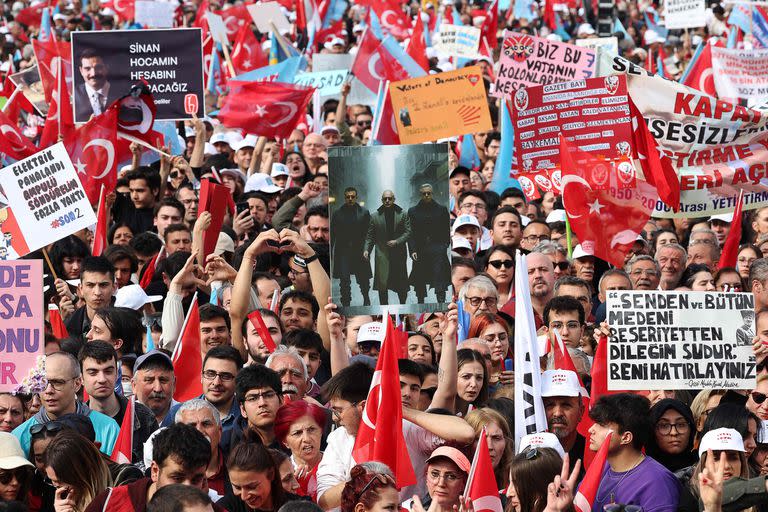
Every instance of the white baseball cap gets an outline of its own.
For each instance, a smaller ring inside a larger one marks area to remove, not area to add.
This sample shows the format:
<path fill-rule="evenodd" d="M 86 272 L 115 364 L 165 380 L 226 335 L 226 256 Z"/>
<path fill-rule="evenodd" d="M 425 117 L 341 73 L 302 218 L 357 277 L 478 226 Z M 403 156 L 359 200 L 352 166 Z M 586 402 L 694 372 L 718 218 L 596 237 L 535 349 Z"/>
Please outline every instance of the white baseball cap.
<path fill-rule="evenodd" d="M 733 222 L 733 216 L 734 216 L 733 212 L 729 213 L 721 214 L 711 216 L 709 220 L 711 221 L 715 221 L 715 220 L 730 224 L 731 223 Z"/>
<path fill-rule="evenodd" d="M 148 303 L 153 303 L 163 299 L 162 295 L 156 295 L 148 296 L 142 287 L 137 284 L 131 284 L 118 289 L 115 300 L 114 307 L 126 307 L 134 310 L 138 310 Z"/>
<path fill-rule="evenodd" d="M 237 151 L 249 147 L 254 149 L 257 141 L 257 137 L 252 135 L 248 135 L 238 142 L 232 145 L 233 150 Z"/>
<path fill-rule="evenodd" d="M 283 164 L 275 161 L 272 165 L 271 172 L 270 176 L 274 178 L 280 176 L 289 176 L 289 172 L 287 167 Z"/>
<path fill-rule="evenodd" d="M 565 452 L 556 435 L 548 432 L 541 432 L 523 436 L 518 446 L 518 453 L 521 453 L 529 448 L 550 448 L 556 450 L 561 457 L 565 457 Z"/>
<path fill-rule="evenodd" d="M 276 193 L 282 191 L 283 189 L 273 183 L 271 177 L 262 173 L 253 173 L 247 180 L 244 188 L 244 192 L 261 192 L 269 194 Z"/>
<path fill-rule="evenodd" d="M 576 259 L 589 256 L 594 256 L 593 248 L 591 244 L 578 244 L 574 249 L 572 253 L 572 259 Z"/>
<path fill-rule="evenodd" d="M 219 133 L 214 133 L 211 137 L 209 141 L 210 144 L 213 145 L 217 143 L 225 143 L 229 145 L 230 141 L 227 136 L 228 135 L 224 132 L 217 132 Z"/>
<path fill-rule="evenodd" d="M 243 183 L 245 183 L 247 179 L 246 174 L 239 169 L 233 168 L 229 168 L 225 169 L 218 170 L 220 175 L 230 175 L 238 179 Z"/>
<path fill-rule="evenodd" d="M 580 396 L 580 387 L 578 377 L 574 371 L 568 370 L 547 370 L 542 374 L 541 383 L 541 397 L 576 397 Z"/>
<path fill-rule="evenodd" d="M 566 222 L 566 214 L 565 210 L 561 209 L 555 209 L 550 212 L 547 216 L 545 220 L 547 224 L 558 222 Z"/>
<path fill-rule="evenodd" d="M 357 340 L 358 343 L 365 341 L 376 341 L 383 342 L 385 335 L 384 323 L 380 322 L 369 322 L 361 326 L 358 333 Z"/>
<path fill-rule="evenodd" d="M 583 23 L 578 27 L 577 32 L 577 36 L 586 35 L 594 35 L 596 32 L 592 25 L 588 23 Z"/>
<path fill-rule="evenodd" d="M 700 457 L 709 449 L 714 450 L 725 450 L 745 452 L 743 439 L 737 430 L 729 428 L 718 428 L 708 432 L 702 437 L 698 452 Z"/>
<path fill-rule="evenodd" d="M 458 216 L 454 222 L 452 229 L 452 235 L 455 234 L 456 230 L 460 227 L 467 225 L 475 226 L 480 230 L 482 229 L 480 223 L 474 215 L 468 214 L 464 214 L 459 216 Z"/>
<path fill-rule="evenodd" d="M 465 238 L 460 236 L 452 236 L 452 250 L 457 250 L 464 249 L 472 251 L 471 243 Z"/>

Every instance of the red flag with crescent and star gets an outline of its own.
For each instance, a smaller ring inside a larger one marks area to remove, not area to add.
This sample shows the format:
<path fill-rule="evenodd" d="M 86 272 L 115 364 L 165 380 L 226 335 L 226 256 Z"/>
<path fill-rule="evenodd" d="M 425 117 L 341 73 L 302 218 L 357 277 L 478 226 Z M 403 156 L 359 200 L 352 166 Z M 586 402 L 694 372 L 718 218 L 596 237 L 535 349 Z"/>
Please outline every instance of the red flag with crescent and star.
<path fill-rule="evenodd" d="M 382 42 L 376 37 L 371 29 L 366 29 L 359 46 L 352 67 L 352 74 L 359 80 L 370 90 L 375 93 L 378 91 L 379 84 L 384 78 L 385 71 L 377 49 Z"/>
<path fill-rule="evenodd" d="M 382 28 L 397 39 L 402 40 L 408 37 L 410 33 L 411 24 L 409 18 L 402 9 L 401 4 L 398 0 L 382 0 L 380 1 L 375 1 L 371 3 L 373 9 L 380 21 Z"/>
<path fill-rule="evenodd" d="M 91 204 L 97 204 L 102 184 L 108 193 L 114 190 L 117 179 L 117 165 L 120 160 L 118 152 L 117 135 L 117 109 L 108 109 L 105 113 L 94 117 L 87 123 L 74 130 L 69 136 L 64 138 L 64 143 Z"/>
<path fill-rule="evenodd" d="M 20 160 L 29 157 L 38 151 L 31 141 L 22 134 L 15 122 L 2 111 L 0 111 L 0 153 L 3 153 L 16 160 Z"/>
<path fill-rule="evenodd" d="M 219 113 L 218 117 L 222 124 L 230 128 L 238 128 L 259 136 L 287 138 L 295 127 L 305 119 L 307 107 L 316 89 L 278 82 L 268 82 L 262 83 L 235 81 L 229 81 L 230 90 Z"/>
<path fill-rule="evenodd" d="M 251 70 L 263 67 L 268 65 L 268 57 L 262 49 L 251 28 L 250 24 L 243 24 L 236 35 L 231 58 L 234 68 L 238 74 L 244 73 Z"/>
<path fill-rule="evenodd" d="M 600 159 L 590 154 L 572 147 L 560 136 L 560 153 L 562 172 L 562 186 L 563 204 L 571 226 L 586 251 L 620 268 L 624 267 L 624 259 L 646 224 L 658 199 L 657 188 L 637 177 L 634 167 L 630 161 L 613 162 Z"/>

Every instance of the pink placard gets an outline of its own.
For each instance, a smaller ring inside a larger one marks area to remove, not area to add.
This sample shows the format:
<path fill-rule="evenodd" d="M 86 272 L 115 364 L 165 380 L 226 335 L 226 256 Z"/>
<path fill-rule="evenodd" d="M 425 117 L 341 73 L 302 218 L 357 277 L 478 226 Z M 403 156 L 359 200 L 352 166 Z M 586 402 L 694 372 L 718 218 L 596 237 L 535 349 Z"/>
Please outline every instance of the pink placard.
<path fill-rule="evenodd" d="M 594 76 L 596 67 L 596 54 L 595 50 L 525 34 L 505 31 L 495 86 L 492 96 L 511 98 L 519 88 L 525 86 L 545 85 L 561 82 L 586 79 Z"/>
<path fill-rule="evenodd" d="M 0 392 L 11 392 L 27 377 L 29 370 L 36 366 L 36 358 L 44 353 L 43 265 L 41 260 L 19 260 L 15 261 L 0 261 Z"/>

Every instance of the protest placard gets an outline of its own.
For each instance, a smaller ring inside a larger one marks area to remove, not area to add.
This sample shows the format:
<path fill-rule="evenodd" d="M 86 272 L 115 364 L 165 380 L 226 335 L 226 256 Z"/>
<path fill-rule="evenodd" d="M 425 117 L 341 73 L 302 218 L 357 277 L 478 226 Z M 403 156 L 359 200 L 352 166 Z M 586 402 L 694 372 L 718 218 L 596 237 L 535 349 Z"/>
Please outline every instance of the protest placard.
<path fill-rule="evenodd" d="M 291 28 L 290 22 L 286 18 L 281 9 L 281 5 L 277 2 L 264 2 L 260 3 L 247 5 L 247 9 L 253 20 L 257 28 L 261 33 L 268 34 L 276 29 L 281 33 L 285 33 L 290 32 Z"/>
<path fill-rule="evenodd" d="M 312 57 L 312 68 L 313 72 L 320 72 L 344 69 L 350 70 L 353 64 L 354 56 L 349 54 L 326 54 L 314 53 Z M 359 104 L 373 106 L 376 102 L 377 95 L 369 90 L 365 85 L 356 78 L 353 77 L 351 81 L 351 90 L 346 102 L 350 105 Z M 341 97 L 339 92 L 334 94 L 329 94 L 325 99 L 337 99 Z"/>
<path fill-rule="evenodd" d="M 481 35 L 481 32 L 479 28 L 468 26 L 460 26 L 448 24 L 441 24 L 439 32 L 435 35 L 435 39 L 433 45 L 436 50 L 449 56 L 476 57 Z"/>
<path fill-rule="evenodd" d="M 616 36 L 609 36 L 611 37 L 575 39 L 575 44 L 580 47 L 593 49 L 596 51 L 601 50 L 611 55 L 618 55 L 619 51 L 618 40 Z"/>
<path fill-rule="evenodd" d="M 174 26 L 174 20 L 177 4 L 169 2 L 145 0 L 136 0 L 135 5 L 135 22 L 145 27 L 152 28 L 170 28 Z"/>
<path fill-rule="evenodd" d="M 0 392 L 12 392 L 28 376 L 29 370 L 36 367 L 38 356 L 44 355 L 45 339 L 43 297 L 43 266 L 41 260 L 25 260 L 21 261 L 0 261 L 0 317 Z"/>
<path fill-rule="evenodd" d="M 99 105 L 103 108 L 130 92 L 131 86 L 142 80 L 148 83 L 156 104 L 156 120 L 181 120 L 191 118 L 192 114 L 187 106 L 193 103 L 186 98 L 197 96 L 197 105 L 204 106 L 203 67 L 201 29 L 197 28 L 114 31 L 78 32 L 72 33 L 72 50 L 73 60 L 80 71 L 74 73 L 74 97 L 73 105 L 76 122 L 86 122 L 94 112 L 94 106 Z M 85 67 L 94 68 L 90 76 Z"/>
<path fill-rule="evenodd" d="M 221 16 L 210 11 L 206 11 L 206 18 L 211 36 L 215 41 L 223 45 L 229 45 L 228 36 L 228 31 L 225 22 Z"/>
<path fill-rule="evenodd" d="M 40 114 L 47 115 L 49 105 L 45 98 L 44 88 L 39 73 L 38 66 L 34 65 L 17 73 L 10 75 L 10 79 L 17 87 L 21 87 L 21 91 Z"/>
<path fill-rule="evenodd" d="M 401 143 L 410 144 L 432 141 L 445 137 L 488 131 L 492 127 L 482 74 L 479 67 L 474 66 L 454 71 L 390 83 L 389 89 L 397 122 L 398 132 Z"/>
<path fill-rule="evenodd" d="M 611 159 L 630 156 L 632 131 L 625 77 L 617 75 L 603 78 L 594 78 L 518 89 L 513 98 L 512 118 L 515 129 L 516 151 L 522 172 L 534 173 L 547 169 L 553 169 L 559 167 L 559 135 L 561 134 L 580 149 L 602 158 Z"/>
<path fill-rule="evenodd" d="M 304 73 L 296 75 L 293 80 L 294 84 L 315 88 L 321 97 L 338 94 L 341 92 L 341 87 L 346 80 L 349 72 L 346 70 L 330 70 L 328 71 L 319 71 L 308 73 Z"/>
<path fill-rule="evenodd" d="M 685 292 L 661 291 L 609 291 L 607 298 L 607 321 L 610 327 L 610 336 L 608 342 L 608 388 L 614 390 L 664 390 L 712 388 L 721 389 L 752 389 L 756 380 L 755 359 L 750 345 L 754 334 L 754 297 L 747 293 Z"/>
<path fill-rule="evenodd" d="M 768 67 L 768 49 L 752 49 L 748 50 L 730 49 L 712 46 L 712 62 L 714 81 L 718 96 L 725 98 L 738 98 L 754 100 L 764 100 L 768 95 L 768 75 L 766 71 Z"/>
<path fill-rule="evenodd" d="M 96 218 L 64 145 L 60 142 L 25 159 L 16 162 L 0 171 L 0 183 L 8 200 L 12 213 L 0 214 L 0 227 L 5 237 L 5 251 L 0 251 L 0 257 L 5 253 L 5 259 L 15 259 L 96 223 Z M 22 240 L 13 240 L 20 236 Z"/>
<path fill-rule="evenodd" d="M 450 299 L 450 225 L 448 179 L 448 144 L 387 146 L 328 147 L 331 262 L 331 290 L 333 301 L 344 315 L 379 314 L 384 304 L 391 313 L 411 313 L 443 310 Z M 429 185 L 432 195 L 421 195 L 425 184 Z M 392 234 L 387 229 L 388 218 L 393 224 Z M 394 245 L 387 244 L 394 239 Z"/>
<path fill-rule="evenodd" d="M 740 105 L 717 99 L 674 81 L 664 79 L 621 57 L 601 54 L 600 74 L 625 74 L 629 94 L 640 113 L 644 117 L 661 153 L 669 158 L 680 179 L 681 203 L 677 213 L 659 200 L 653 216 L 664 218 L 704 216 L 733 212 L 740 190 L 744 190 L 744 210 L 768 206 L 768 190 L 763 183 L 768 176 L 768 136 L 765 129 L 768 118 L 764 113 Z"/>
<path fill-rule="evenodd" d="M 665 27 L 668 29 L 680 29 L 702 27 L 706 25 L 705 10 L 705 4 L 704 0 L 665 0 L 664 7 L 664 13 Z"/>
<path fill-rule="evenodd" d="M 566 81 L 585 79 L 594 76 L 596 65 L 596 52 L 592 49 L 578 47 L 570 44 L 552 41 L 534 36 L 506 31 L 498 66 L 497 77 L 492 95 L 498 97 L 511 97 L 517 89 L 523 86 L 543 85 Z"/>

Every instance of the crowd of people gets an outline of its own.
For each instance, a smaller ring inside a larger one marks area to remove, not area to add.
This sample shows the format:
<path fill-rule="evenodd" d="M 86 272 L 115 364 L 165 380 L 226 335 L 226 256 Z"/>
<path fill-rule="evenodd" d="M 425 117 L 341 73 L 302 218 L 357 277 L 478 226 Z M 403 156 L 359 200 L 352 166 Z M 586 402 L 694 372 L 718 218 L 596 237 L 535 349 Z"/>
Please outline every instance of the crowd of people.
<path fill-rule="evenodd" d="M 398 489 L 393 469 L 375 460 L 356 460 L 353 455 L 387 322 L 379 316 L 341 316 L 331 296 L 331 262 L 344 267 L 344 258 L 332 253 L 329 213 L 356 198 L 329 197 L 327 151 L 330 146 L 368 145 L 375 116 L 369 106 L 346 103 L 351 87 L 345 85 L 340 100 L 327 100 L 320 108 L 322 128 L 314 133 L 298 126 L 285 141 L 243 134 L 207 116 L 178 124 L 184 151 L 150 165 L 138 165 L 143 148 L 133 144 L 134 162 L 120 170 L 116 188 L 108 195 L 109 227 L 105 251 L 92 255 L 93 233 L 86 228 L 47 247 L 45 302 L 57 308 L 68 334 L 57 337 L 48 322 L 45 343 L 45 387 L 37 393 L 0 393 L 0 510 L 73 512 L 120 511 L 362 511 L 470 512 L 474 505 L 463 496 L 479 438 L 485 433 L 500 500 L 507 512 L 585 510 L 576 496 L 588 460 L 608 441 L 607 462 L 591 506 L 592 511 L 768 510 L 768 206 L 747 212 L 736 267 L 719 267 L 721 249 L 735 221 L 733 215 L 649 220 L 620 269 L 601 261 L 567 229 L 563 201 L 550 191 L 530 202 L 519 188 L 492 189 L 501 138 L 495 118 L 493 131 L 473 135 L 481 163 L 475 170 L 459 164 L 456 138 L 449 140 L 452 292 L 447 310 L 401 317 L 408 341 L 398 362 L 404 437 L 417 483 Z M 585 408 L 598 343 L 606 343 L 606 293 L 612 290 L 723 291 L 754 294 L 755 313 L 738 332 L 738 344 L 751 346 L 758 366 L 753 389 L 658 390 L 604 395 Z M 516 303 L 529 304 L 543 346 L 558 332 L 577 370 L 556 369 L 551 353 L 541 358 L 541 393 L 548 429 L 515 441 L 514 348 Z M 171 359 L 193 300 L 198 302 L 202 395 L 182 402 L 174 401 L 181 369 Z M 620 54 L 641 65 L 660 36 L 646 27 L 648 9 L 664 13 L 658 2 L 621 2 L 613 7 L 626 32 L 618 32 Z M 53 36 L 64 41 L 76 30 L 111 30 L 123 26 L 112 5 L 75 1 L 54 3 Z M 15 20 L 30 4 L 19 0 L 3 3 L 3 73 L 36 64 L 30 41 L 39 30 Z M 691 32 L 671 31 L 664 42 L 671 79 L 681 75 L 697 40 L 726 36 L 726 13 L 719 3 L 707 8 L 707 26 Z M 230 190 L 234 208 L 227 213 L 212 254 L 204 257 L 203 236 L 212 224 L 211 213 L 199 210 L 201 180 L 218 180 Z M 435 17 L 450 6 L 464 25 L 479 24 L 496 2 L 462 0 L 403 4 L 407 16 Z M 343 35 L 318 44 L 322 53 L 355 53 L 364 28 L 365 1 L 347 8 Z M 558 4 L 564 31 L 577 39 L 595 37 L 596 11 L 585 3 L 583 7 Z M 501 8 L 498 39 L 505 28 L 561 39 L 541 22 L 546 6 L 530 3 L 531 16 L 518 18 Z M 130 460 L 110 460 L 127 413 L 134 424 Z M 338 304 L 349 302 L 350 275 L 367 297 L 373 275 L 350 266 Z M 30 139 L 38 138 L 42 120 L 26 112 L 18 121 Z M 428 56 L 432 73 L 453 69 L 454 62 L 431 51 Z M 460 306 L 471 318 L 466 339 L 458 340 Z M 199 12 L 197 1 L 179 5 L 187 23 Z M 531 296 L 516 297 L 514 280 L 527 278 Z M 479 60 L 488 83 L 497 54 Z M 527 253 L 527 276 L 515 276 L 515 261 Z M 498 111 L 497 98 L 487 97 L 492 113 Z M 258 310 L 265 329 L 250 319 Z M 39 250 L 24 258 L 44 259 Z M 292 22 L 297 11 L 285 9 Z"/>

